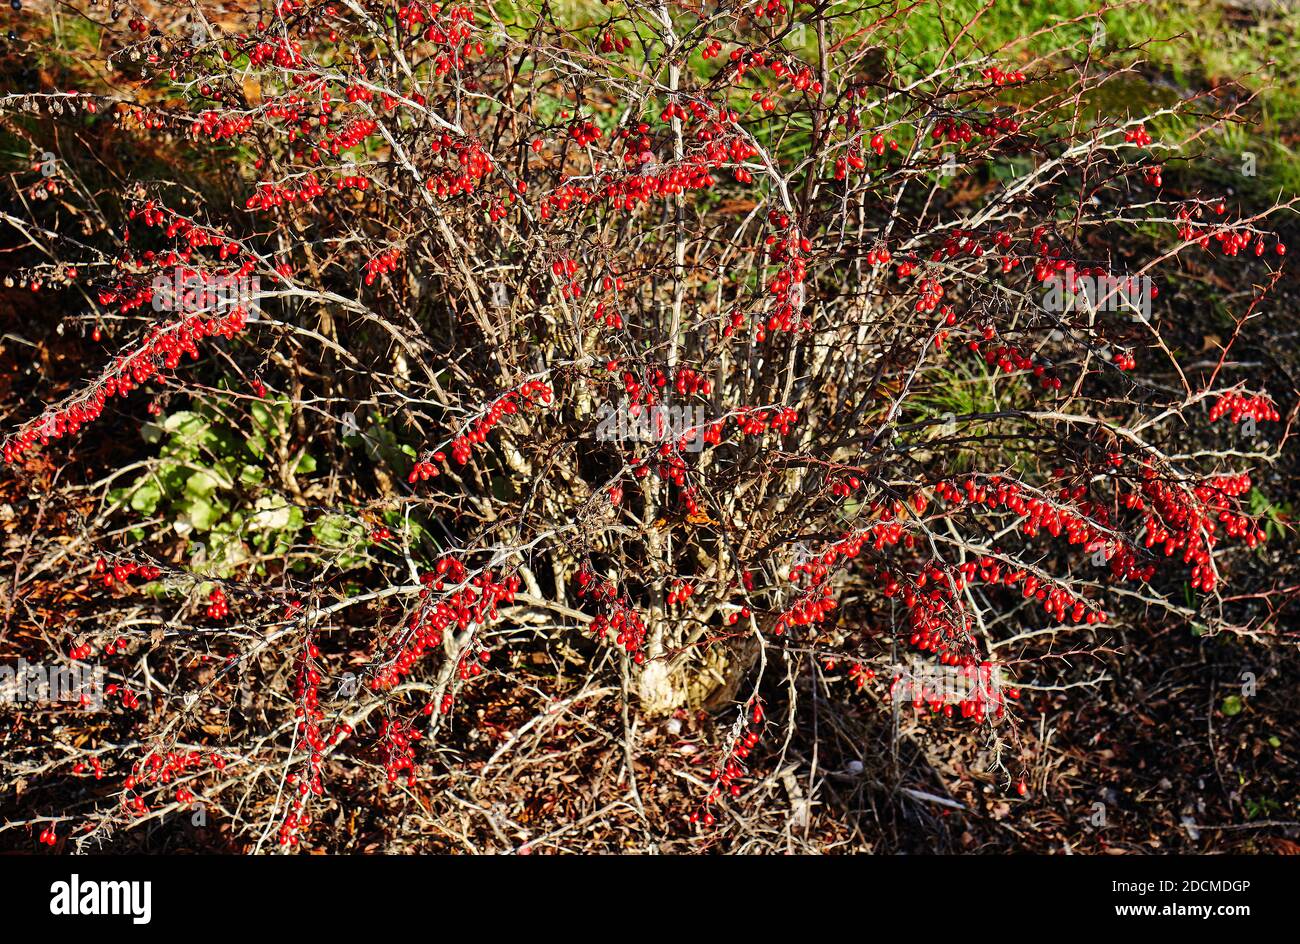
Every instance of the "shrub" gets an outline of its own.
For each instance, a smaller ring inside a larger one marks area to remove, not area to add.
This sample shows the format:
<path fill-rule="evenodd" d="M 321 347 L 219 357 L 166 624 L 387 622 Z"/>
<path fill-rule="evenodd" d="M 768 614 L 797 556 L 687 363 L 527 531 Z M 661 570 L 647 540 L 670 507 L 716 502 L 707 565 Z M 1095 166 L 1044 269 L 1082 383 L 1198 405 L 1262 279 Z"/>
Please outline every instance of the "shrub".
<path fill-rule="evenodd" d="M 34 32 L 55 84 L 0 97 L 7 133 L 31 153 L 4 218 L 23 246 L 11 284 L 41 294 L 60 331 L 93 335 L 86 361 L 12 383 L 4 457 L 12 477 L 51 475 L 84 524 L 39 553 L 76 602 L 23 609 L 18 619 L 67 656 L 107 666 L 109 721 L 47 759 L 59 772 L 105 776 L 114 788 L 36 817 L 47 841 L 86 844 L 199 805 L 226 824 L 233 848 L 348 844 L 343 795 L 402 811 L 429 804 L 420 781 L 456 767 L 484 782 L 553 706 L 617 695 L 625 732 L 705 707 L 729 730 L 680 767 L 692 799 L 653 815 L 667 834 L 705 840 L 771 778 L 810 698 L 893 698 L 953 719 L 993 745 L 989 770 L 1002 791 L 1027 793 L 1025 759 L 999 747 L 1017 738 L 1020 692 L 1101 683 L 1095 664 L 1126 620 L 1179 619 L 1216 632 L 1258 625 L 1221 596 L 1239 562 L 1265 540 L 1250 478 L 1282 416 L 1262 380 L 1227 360 L 1237 332 L 1262 310 L 1286 252 L 1262 213 L 1248 213 L 1188 171 L 1204 126 L 1243 118 L 1231 97 L 1114 108 L 1126 51 L 1100 49 L 1087 16 L 1048 29 L 987 54 L 959 35 L 923 62 L 903 55 L 906 11 L 833 5 L 457 4 L 283 1 L 260 18 L 171 2 L 85 7 L 77 56 Z M 1170 268 L 1206 257 L 1240 266 L 1251 297 L 1224 300 L 1233 321 L 1216 363 L 1188 357 L 1176 313 L 1194 300 Z M 447 740 L 508 697 L 528 705 L 487 753 Z"/>

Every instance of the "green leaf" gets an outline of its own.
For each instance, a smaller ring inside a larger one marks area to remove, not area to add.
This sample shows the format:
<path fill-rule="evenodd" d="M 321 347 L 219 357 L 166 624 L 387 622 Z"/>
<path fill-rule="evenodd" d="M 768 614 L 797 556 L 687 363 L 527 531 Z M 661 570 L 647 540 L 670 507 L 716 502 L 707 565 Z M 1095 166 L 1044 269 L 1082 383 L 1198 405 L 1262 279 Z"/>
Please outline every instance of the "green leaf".
<path fill-rule="evenodd" d="M 263 402 L 254 402 L 251 407 L 251 412 L 254 425 L 262 431 L 269 432 L 273 430 L 273 417 L 270 409 Z"/>
<path fill-rule="evenodd" d="M 161 447 L 159 454 L 161 460 L 169 460 L 175 463 L 193 463 L 199 458 L 199 448 L 197 441 L 185 440 L 174 437 Z"/>
<path fill-rule="evenodd" d="M 256 511 L 249 520 L 249 527 L 255 530 L 272 531 L 279 531 L 290 525 L 292 518 L 292 508 L 283 497 L 274 495 L 266 495 L 258 499 L 255 505 Z"/>
<path fill-rule="evenodd" d="M 159 464 L 158 471 L 158 477 L 162 484 L 164 491 L 169 495 L 176 495 L 184 491 L 189 472 L 186 468 L 174 462 L 164 461 Z"/>
<path fill-rule="evenodd" d="M 1239 696 L 1233 695 L 1224 699 L 1221 708 L 1222 713 L 1226 716 L 1231 717 L 1240 713 L 1244 707 L 1244 702 Z"/>
<path fill-rule="evenodd" d="M 211 495 L 220 484 L 216 476 L 205 470 L 197 470 L 186 479 L 185 490 L 188 494 L 196 498 L 205 498 Z"/>
<path fill-rule="evenodd" d="M 349 543 L 348 538 L 349 520 L 339 515 L 327 515 L 318 520 L 312 528 L 312 535 L 323 545 L 336 548 L 345 546 Z"/>
<path fill-rule="evenodd" d="M 223 575 L 229 575 L 238 566 L 248 559 L 248 554 L 243 541 L 236 535 L 220 535 L 214 530 L 210 542 L 209 567 L 208 572 Z"/>
<path fill-rule="evenodd" d="M 254 425 L 262 431 L 269 434 L 286 427 L 292 415 L 292 404 L 286 399 L 281 399 L 269 404 L 263 401 L 255 401 L 250 408 Z"/>
<path fill-rule="evenodd" d="M 150 515 L 154 513 L 162 496 L 162 487 L 150 476 L 140 479 L 128 503 L 132 509 L 144 515 Z"/>
<path fill-rule="evenodd" d="M 161 423 L 162 428 L 170 432 L 182 434 L 197 432 L 206 424 L 202 417 L 190 411 L 179 411 L 166 416 Z"/>
<path fill-rule="evenodd" d="M 339 567 L 350 568 L 364 561 L 365 554 L 352 553 L 360 544 L 364 536 L 364 530 L 360 524 L 342 515 L 326 515 L 316 521 L 312 529 L 312 533 L 321 547 L 342 552 L 334 562 Z"/>
<path fill-rule="evenodd" d="M 315 471 L 317 467 L 316 459 L 309 453 L 304 450 L 300 456 L 295 469 L 295 474 L 309 474 Z"/>
<path fill-rule="evenodd" d="M 252 465 L 244 465 L 239 474 L 239 481 L 245 485 L 250 485 L 259 484 L 265 479 L 265 470 L 260 467 Z"/>
<path fill-rule="evenodd" d="M 185 511 L 196 531 L 209 531 L 216 521 L 220 513 L 213 503 L 205 498 L 196 498 L 185 507 Z"/>
<path fill-rule="evenodd" d="M 247 439 L 245 446 L 255 457 L 260 458 L 265 454 L 267 446 L 267 440 L 261 434 L 255 434 Z"/>

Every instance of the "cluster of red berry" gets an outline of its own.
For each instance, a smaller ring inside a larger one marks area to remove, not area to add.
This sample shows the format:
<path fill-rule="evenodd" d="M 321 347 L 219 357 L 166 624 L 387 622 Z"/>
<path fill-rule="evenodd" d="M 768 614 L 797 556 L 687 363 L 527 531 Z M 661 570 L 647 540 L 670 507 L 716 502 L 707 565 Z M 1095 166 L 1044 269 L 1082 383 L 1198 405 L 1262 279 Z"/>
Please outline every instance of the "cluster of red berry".
<path fill-rule="evenodd" d="M 1211 241 L 1218 244 L 1219 249 L 1225 256 L 1236 257 L 1254 242 L 1253 252 L 1256 257 L 1263 256 L 1267 248 L 1263 236 L 1248 227 L 1237 229 L 1230 225 L 1208 225 L 1198 222 L 1203 210 L 1200 205 L 1179 207 L 1177 231 L 1180 237 L 1187 242 L 1197 244 L 1202 250 L 1211 251 Z M 1215 214 L 1221 216 L 1226 212 L 1226 205 L 1220 200 L 1212 206 Z M 1286 245 L 1278 240 L 1274 247 L 1276 254 L 1283 257 L 1286 253 Z"/>
<path fill-rule="evenodd" d="M 380 738 L 385 760 L 387 779 L 395 783 L 406 770 L 406 785 L 413 787 L 416 782 L 414 746 L 420 741 L 420 735 L 413 725 L 398 718 L 386 718 L 381 722 Z"/>
<path fill-rule="evenodd" d="M 643 664 L 645 656 L 642 650 L 646 634 L 646 626 L 626 595 L 620 595 L 617 587 L 612 580 L 600 580 L 589 568 L 583 567 L 576 576 L 579 597 L 585 597 L 602 606 L 604 611 L 595 616 L 589 630 L 596 640 L 605 640 L 612 632 L 615 636 L 615 642 L 631 656 L 637 665 Z"/>
<path fill-rule="evenodd" d="M 251 210 L 271 210 L 288 205 L 310 203 L 326 193 L 326 188 L 314 173 L 306 175 L 298 184 L 289 186 L 269 181 L 262 181 L 257 184 L 255 193 L 245 201 L 245 208 Z"/>
<path fill-rule="evenodd" d="M 1211 408 L 1209 415 L 1210 422 L 1214 422 L 1225 415 L 1229 416 L 1232 423 L 1237 424 L 1248 418 L 1257 422 L 1276 421 L 1280 420 L 1280 415 L 1272 401 L 1265 395 L 1250 396 L 1233 391 L 1221 395 Z"/>
<path fill-rule="evenodd" d="M 312 819 L 306 808 L 311 796 L 323 796 L 322 768 L 325 750 L 352 732 L 346 724 L 337 725 L 327 739 L 322 732 L 324 710 L 319 703 L 319 687 L 322 681 L 322 674 L 317 664 L 321 653 L 315 641 L 308 636 L 299 660 L 295 680 L 295 745 L 307 754 L 306 771 L 294 771 L 286 777 L 286 784 L 292 788 L 292 800 L 279 829 L 278 840 L 281 846 L 290 847 L 298 843 L 300 833 L 310 826 Z"/>
<path fill-rule="evenodd" d="M 670 606 L 679 603 L 685 604 L 693 595 L 695 588 L 689 581 L 677 581 L 668 594 L 666 602 Z"/>
<path fill-rule="evenodd" d="M 478 420 L 466 426 L 467 431 L 455 436 L 450 442 L 452 459 L 459 465 L 466 465 L 472 456 L 474 447 L 485 442 L 488 434 L 503 418 L 518 413 L 521 407 L 534 407 L 550 405 L 553 395 L 552 388 L 543 380 L 528 381 L 494 401 Z M 430 454 L 433 461 L 425 459 L 416 462 L 408 476 L 408 482 L 426 481 L 439 475 L 439 469 L 434 463 L 444 463 L 447 457 L 445 451 L 437 450 Z"/>
<path fill-rule="evenodd" d="M 364 281 L 367 286 L 371 285 L 381 276 L 396 269 L 401 254 L 399 250 L 394 248 L 380 253 L 368 260 L 365 267 Z"/>
<path fill-rule="evenodd" d="M 90 760 L 89 769 L 93 770 L 94 779 L 99 780 L 103 779 L 104 773 L 102 763 L 97 755 L 92 754 Z M 80 776 L 87 773 L 88 768 L 86 762 L 78 761 L 73 766 L 72 771 L 74 775 Z"/>
<path fill-rule="evenodd" d="M 192 315 L 170 325 L 151 328 L 137 350 L 118 357 L 112 367 L 105 371 L 90 389 L 23 426 L 3 444 L 4 462 L 16 462 L 35 445 L 47 445 L 52 440 L 74 435 L 84 426 L 98 419 L 109 399 L 115 396 L 125 396 L 161 374 L 178 367 L 183 353 L 198 358 L 197 341 L 216 336 L 231 338 L 245 328 L 247 313 L 240 307 L 219 318 L 208 318 Z"/>
<path fill-rule="evenodd" d="M 967 343 L 967 347 L 970 352 L 982 355 L 986 363 L 1004 372 L 1023 371 L 1031 373 L 1045 390 L 1060 390 L 1062 386 L 1062 378 L 1051 375 L 1048 371 L 1048 367 L 1012 344 L 1003 343 L 996 346 L 981 347 L 981 341 L 972 340 Z M 984 342 L 995 339 L 995 330 L 990 326 L 986 326 L 983 333 Z"/>
<path fill-rule="evenodd" d="M 198 776 L 205 761 L 215 770 L 225 769 L 226 760 L 218 754 L 197 749 L 185 750 L 173 749 L 162 752 L 153 749 L 142 759 L 133 764 L 130 773 L 123 782 L 123 790 L 120 796 L 123 809 L 136 816 L 145 816 L 151 809 L 144 795 L 151 789 L 160 789 L 184 777 L 188 782 Z M 179 802 L 192 802 L 194 795 L 188 789 L 184 792 L 188 799 Z"/>
<path fill-rule="evenodd" d="M 1026 80 L 1025 73 L 1021 70 L 1004 71 L 994 65 L 982 70 L 981 75 L 996 86 L 1010 85 L 1022 83 Z"/>
<path fill-rule="evenodd" d="M 420 605 L 408 620 L 406 630 L 390 648 L 370 683 L 372 690 L 381 691 L 393 687 L 410 672 L 427 652 L 438 650 L 448 629 L 463 631 L 472 627 L 478 628 L 498 619 L 498 605 L 512 603 L 521 583 L 517 575 L 497 575 L 489 570 L 470 577 L 463 563 L 453 558 L 442 558 L 432 571 L 421 576 Z M 439 596 L 449 582 L 456 586 L 449 593 Z"/>
<path fill-rule="evenodd" d="M 1216 530 L 1221 523 L 1230 537 L 1242 538 L 1247 546 L 1253 548 L 1266 540 L 1265 532 L 1252 524 L 1249 518 L 1234 510 L 1235 499 L 1249 491 L 1251 481 L 1247 475 L 1218 477 L 1191 488 L 1163 476 L 1147 462 L 1142 470 L 1141 501 L 1130 499 L 1132 507 L 1145 511 L 1145 546 L 1151 548 L 1160 545 L 1167 559 L 1178 555 L 1184 563 L 1191 564 L 1192 587 L 1207 592 L 1212 592 L 1219 580 L 1212 561 L 1212 551 L 1217 543 Z"/>
<path fill-rule="evenodd" d="M 206 611 L 209 618 L 215 620 L 223 620 L 229 613 L 228 601 L 224 592 L 220 587 L 215 587 L 210 591 Z"/>
<path fill-rule="evenodd" d="M 469 139 L 458 140 L 446 133 L 430 142 L 429 153 L 435 156 L 446 152 L 448 168 L 431 174 L 426 178 L 425 189 L 443 200 L 462 194 L 474 193 L 480 188 L 483 180 L 496 171 L 493 162 L 478 141 Z"/>
<path fill-rule="evenodd" d="M 710 771 L 709 778 L 713 785 L 703 802 L 701 808 L 688 815 L 689 824 L 711 827 L 717 822 L 711 808 L 723 797 L 739 798 L 743 792 L 743 783 L 748 774 L 745 763 L 750 753 L 756 748 L 761 737 L 765 718 L 761 703 L 756 700 L 743 708 L 745 724 L 722 755 L 719 764 Z"/>
<path fill-rule="evenodd" d="M 98 558 L 94 564 L 95 579 L 99 580 L 105 588 L 127 585 L 130 578 L 134 577 L 146 582 L 157 579 L 161 572 L 159 568 L 151 565 L 144 565 L 128 560 L 117 562 L 111 565 L 103 558 Z"/>

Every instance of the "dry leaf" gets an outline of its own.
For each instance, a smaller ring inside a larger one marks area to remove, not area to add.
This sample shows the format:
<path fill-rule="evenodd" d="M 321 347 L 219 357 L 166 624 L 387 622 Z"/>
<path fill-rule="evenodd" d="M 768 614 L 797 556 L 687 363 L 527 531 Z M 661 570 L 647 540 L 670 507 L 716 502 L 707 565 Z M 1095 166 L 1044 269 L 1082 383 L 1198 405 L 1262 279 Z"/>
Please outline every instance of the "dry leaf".
<path fill-rule="evenodd" d="M 247 103 L 251 106 L 261 105 L 262 99 L 260 80 L 256 75 L 250 73 L 244 77 L 242 85 L 243 93 Z"/>

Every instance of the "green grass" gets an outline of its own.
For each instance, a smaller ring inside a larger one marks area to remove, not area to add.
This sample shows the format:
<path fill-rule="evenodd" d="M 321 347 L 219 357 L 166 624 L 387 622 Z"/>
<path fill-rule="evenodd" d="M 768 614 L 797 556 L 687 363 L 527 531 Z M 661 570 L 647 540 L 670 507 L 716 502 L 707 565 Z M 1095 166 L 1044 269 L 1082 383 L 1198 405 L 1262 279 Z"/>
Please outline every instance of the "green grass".
<path fill-rule="evenodd" d="M 1251 93 L 1259 93 L 1250 110 L 1252 125 L 1227 125 L 1204 139 L 1211 163 L 1207 175 L 1259 196 L 1300 192 L 1300 163 L 1288 138 L 1300 139 L 1300 85 L 1294 77 L 1300 58 L 1300 8 L 1266 12 L 1254 20 L 1237 19 L 1214 1 L 1191 4 L 1153 0 L 1108 11 L 1099 18 L 1087 15 L 1098 6 L 1088 0 L 1028 0 L 998 3 L 971 26 L 955 53 L 964 56 L 986 54 L 1015 65 L 1063 48 L 1076 63 L 1103 49 L 1116 64 L 1140 66 L 1144 74 L 1154 75 L 1192 93 L 1231 81 Z M 906 15 L 905 28 L 896 31 L 895 66 L 919 73 L 935 66 L 953 39 L 984 5 L 983 0 L 949 0 L 941 4 L 924 4 Z M 1169 104 L 1169 88 L 1125 80 L 1106 105 L 1114 111 L 1132 113 Z M 1256 154 L 1257 176 L 1245 178 L 1239 170 L 1245 152 Z M 1175 135 L 1191 129 L 1191 119 L 1168 121 L 1162 130 Z M 1100 21 L 1105 33 L 1093 32 Z M 895 10 L 906 5 L 893 1 Z"/>
<path fill-rule="evenodd" d="M 981 358 L 957 356 L 948 367 L 937 368 L 933 371 L 930 384 L 908 399 L 909 414 L 903 421 L 940 420 L 948 423 L 930 427 L 920 434 L 922 438 L 948 440 L 945 444 L 945 462 L 955 471 L 967 471 L 975 466 L 975 450 L 952 443 L 954 436 L 969 436 L 982 429 L 987 429 L 987 421 L 959 422 L 959 417 L 1026 406 L 1028 389 L 1022 378 L 1002 376 L 987 367 Z M 987 443 L 981 447 L 984 460 L 988 459 Z M 997 461 L 1014 457 L 1004 456 Z"/>
<path fill-rule="evenodd" d="M 930 2 L 840 0 L 827 8 L 837 35 L 846 36 L 877 20 L 880 27 L 861 41 L 880 46 L 893 66 L 905 75 L 922 75 L 936 66 L 953 40 L 970 24 L 953 53 L 956 58 L 987 56 L 1012 67 L 1064 50 L 1069 58 L 1080 63 L 1103 52 L 1113 64 L 1140 66 L 1143 74 L 1163 80 L 1158 86 L 1136 78 L 1121 79 L 1095 105 L 1122 116 L 1168 106 L 1179 88 L 1192 92 L 1235 81 L 1248 93 L 1259 93 L 1251 107 L 1252 127 L 1230 125 L 1201 140 L 1209 147 L 1209 155 L 1244 190 L 1300 192 L 1300 164 L 1287 137 L 1300 138 L 1300 87 L 1293 75 L 1300 58 L 1300 8 L 1264 12 L 1250 21 L 1209 0 L 1193 4 L 1164 0 L 1129 3 L 1096 16 L 1096 0 L 1002 0 L 981 15 L 986 0 L 934 0 Z M 651 16 L 643 12 L 640 27 L 634 27 L 623 5 L 606 6 L 593 0 L 560 0 L 550 8 L 566 27 L 579 30 L 583 39 L 595 37 L 598 25 L 614 17 L 616 35 L 639 35 L 632 53 L 640 54 L 645 43 L 654 45 L 653 30 L 644 24 Z M 533 19 L 513 4 L 497 3 L 497 10 L 520 36 Z M 1256 155 L 1259 176 L 1247 179 L 1234 171 L 1246 151 Z M 1166 121 L 1158 130 L 1174 137 L 1191 129 L 1193 118 Z M 684 35 L 699 22 L 695 15 L 676 10 L 677 33 Z M 696 58 L 693 65 L 703 75 L 711 75 L 719 65 Z M 816 54 L 812 37 L 807 35 L 803 54 Z M 795 4 L 795 16 L 806 13 L 806 4 Z"/>

